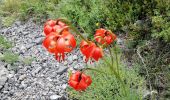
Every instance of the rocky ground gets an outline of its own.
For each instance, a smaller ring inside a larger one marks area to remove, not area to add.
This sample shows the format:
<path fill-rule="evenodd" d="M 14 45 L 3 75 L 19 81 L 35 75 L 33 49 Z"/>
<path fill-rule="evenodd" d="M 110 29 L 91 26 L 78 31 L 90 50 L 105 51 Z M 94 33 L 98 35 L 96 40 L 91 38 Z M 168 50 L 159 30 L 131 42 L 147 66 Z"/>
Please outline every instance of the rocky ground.
<path fill-rule="evenodd" d="M 42 42 L 44 38 L 44 36 L 42 33 L 42 26 L 37 25 L 30 20 L 27 23 L 23 24 L 17 20 L 11 27 L 7 28 L 0 29 L 0 35 L 1 35 L 5 36 L 8 40 L 13 42 L 14 46 L 11 48 L 12 52 L 19 54 L 19 56 L 20 60 L 12 65 L 6 63 L 2 61 L 0 61 L 0 100 L 55 100 L 64 100 L 68 99 L 66 91 L 68 75 L 68 70 L 72 70 L 76 69 L 81 68 L 84 66 L 83 58 L 78 49 L 75 50 L 71 53 L 67 55 L 66 61 L 62 63 L 57 62 L 52 54 L 49 54 L 42 45 Z M 33 58 L 32 62 L 30 64 L 26 64 L 21 61 L 25 58 Z M 12 70 L 11 71 L 11 67 L 16 67 L 16 71 Z M 0 54 L 2 54 L 1 50 Z"/>

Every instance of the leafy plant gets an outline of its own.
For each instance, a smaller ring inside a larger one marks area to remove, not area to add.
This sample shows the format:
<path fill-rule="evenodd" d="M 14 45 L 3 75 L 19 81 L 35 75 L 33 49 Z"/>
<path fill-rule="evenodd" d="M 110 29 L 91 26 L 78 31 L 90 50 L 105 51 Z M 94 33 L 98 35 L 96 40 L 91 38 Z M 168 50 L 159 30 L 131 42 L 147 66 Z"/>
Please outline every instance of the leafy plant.
<path fill-rule="evenodd" d="M 163 42 L 149 41 L 151 42 L 146 42 L 146 43 L 138 47 L 138 49 L 140 52 L 139 56 L 134 55 L 131 57 L 136 59 L 133 59 L 134 62 L 139 64 L 141 67 L 138 68 L 140 69 L 139 71 L 140 75 L 145 76 L 147 79 L 147 86 L 158 91 L 158 97 L 159 99 L 163 98 L 165 99 L 170 97 L 169 94 L 169 82 L 170 84 L 169 71 L 170 73 L 169 66 L 170 53 L 169 50 L 170 44 Z M 146 68 L 144 67 L 145 65 L 146 67 Z"/>
<path fill-rule="evenodd" d="M 79 100 L 86 100 L 84 99 L 91 100 L 112 100 L 125 100 L 123 99 L 130 100 L 139 100 L 141 99 L 143 94 L 142 92 L 145 88 L 145 83 L 144 78 L 143 78 L 137 73 L 138 67 L 139 66 L 135 66 L 131 69 L 127 67 L 122 64 L 120 66 L 120 71 L 121 77 L 124 81 L 126 85 L 125 86 L 125 87 L 127 91 L 127 97 L 124 96 L 124 90 L 121 84 L 116 78 L 115 76 L 111 74 L 110 68 L 109 68 L 107 63 L 103 62 L 99 62 L 101 63 L 98 63 L 96 69 L 104 72 L 106 73 L 100 73 L 93 71 L 86 72 L 92 76 L 93 82 L 91 85 L 86 91 L 82 92 L 78 92 L 69 88 L 67 90 L 69 94 L 70 99 Z M 106 58 L 108 59 L 107 60 L 111 63 L 111 59 Z M 116 62 L 115 61 L 113 66 L 116 66 Z M 92 67 L 91 65 L 90 67 Z"/>
<path fill-rule="evenodd" d="M 25 57 L 27 58 L 23 58 L 21 59 L 24 64 L 29 65 L 30 65 L 35 58 L 29 57 Z"/>
<path fill-rule="evenodd" d="M 19 60 L 19 59 L 18 55 L 8 51 L 6 52 L 4 52 L 0 59 L 1 60 L 2 60 L 10 64 L 12 64 Z"/>
<path fill-rule="evenodd" d="M 6 40 L 3 36 L 0 35 L 0 48 L 7 49 L 11 48 L 12 46 L 10 42 Z"/>

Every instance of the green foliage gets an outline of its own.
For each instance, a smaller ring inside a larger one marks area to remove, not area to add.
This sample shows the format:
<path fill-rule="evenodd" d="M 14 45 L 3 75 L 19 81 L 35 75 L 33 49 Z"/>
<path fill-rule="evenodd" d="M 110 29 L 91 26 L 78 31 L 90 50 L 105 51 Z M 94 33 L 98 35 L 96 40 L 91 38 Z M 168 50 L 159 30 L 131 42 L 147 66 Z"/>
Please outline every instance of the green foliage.
<path fill-rule="evenodd" d="M 0 17 L 3 17 L 1 18 L 2 22 L 2 25 L 5 26 L 10 26 L 16 19 L 19 14 L 19 9 L 21 4 L 21 0 L 5 0 L 1 1 L 2 3 L 0 5 L 0 11 L 1 9 L 0 13 Z"/>
<path fill-rule="evenodd" d="M 21 17 L 22 20 L 26 20 L 32 17 L 34 20 L 41 21 L 41 19 L 46 19 L 47 17 L 47 12 L 50 8 L 51 6 L 52 5 L 47 2 L 45 1 L 47 0 L 24 0 L 21 5 L 21 6 L 20 10 L 19 8 Z"/>
<path fill-rule="evenodd" d="M 104 27 L 112 30 L 113 31 L 121 31 L 129 34 L 132 38 L 137 39 L 150 39 L 151 35 L 155 38 L 161 38 L 166 41 L 168 42 L 169 40 L 168 28 L 170 27 L 169 22 L 170 8 L 170 4 L 169 0 L 145 0 L 141 1 L 131 0 L 125 1 L 121 0 L 117 1 L 118 0 L 109 0 L 105 1 L 101 0 L 65 0 L 60 2 L 59 3 L 58 8 L 60 12 L 59 11 L 58 16 L 66 17 L 67 18 L 73 22 L 75 26 L 82 27 L 82 28 L 87 31 L 85 33 L 93 34 L 95 29 L 100 27 Z M 158 20 L 154 18 L 160 16 L 162 16 L 162 19 L 163 23 L 158 27 L 162 30 L 157 29 L 156 27 L 158 24 L 154 22 Z"/>
<path fill-rule="evenodd" d="M 77 100 L 140 100 L 142 97 L 142 92 L 145 88 L 145 83 L 144 78 L 138 75 L 137 71 L 138 67 L 137 69 L 138 66 L 134 66 L 133 70 L 127 67 L 122 64 L 120 64 L 120 70 L 121 78 L 124 80 L 125 84 L 125 88 L 127 92 L 127 96 L 125 98 L 124 93 L 124 88 L 123 88 L 121 83 L 117 80 L 113 74 L 111 74 L 111 71 L 106 62 L 101 62 L 97 65 L 96 69 L 105 72 L 105 73 L 106 74 L 93 71 L 89 71 L 86 73 L 91 76 L 93 81 L 91 85 L 87 88 L 87 90 L 82 92 L 78 92 L 69 87 L 67 91 L 68 91 L 70 99 Z M 110 62 L 110 60 L 108 59 L 106 60 Z M 116 66 L 115 63 L 114 61 L 114 66 Z"/>
<path fill-rule="evenodd" d="M 1 55 L 0 60 L 2 60 L 10 64 L 12 64 L 19 60 L 18 56 L 19 57 L 18 55 L 8 51 L 6 52 L 4 52 L 2 56 Z"/>
<path fill-rule="evenodd" d="M 114 30 L 119 30 L 119 29 L 125 22 L 125 20 L 130 20 L 125 17 L 128 17 L 123 15 L 125 14 L 121 14 L 123 11 L 123 9 L 119 8 L 118 10 L 115 6 L 119 4 L 116 1 L 112 2 L 111 1 L 111 0 L 106 1 L 100 0 L 82 0 L 84 1 L 78 0 L 64 0 L 63 2 L 62 0 L 58 6 L 60 10 L 59 16 L 65 17 L 72 21 L 76 27 L 77 26 L 82 27 L 86 32 L 84 33 L 88 33 L 93 34 L 95 29 L 103 26 L 104 27 Z"/>
<path fill-rule="evenodd" d="M 8 49 L 12 47 L 11 43 L 4 38 L 4 37 L 0 35 L 0 48 L 4 49 Z"/>
<path fill-rule="evenodd" d="M 1 53 L 0 57 L 0 61 L 5 61 L 6 63 L 13 64 L 20 59 L 18 57 L 20 56 L 16 54 L 11 52 L 9 49 L 12 47 L 12 43 L 8 41 L 2 36 L 0 34 L 0 47 L 1 51 L 0 55 Z"/>
<path fill-rule="evenodd" d="M 16 19 L 16 15 L 14 14 L 10 16 L 2 17 L 2 25 L 6 27 L 9 27 L 10 26 L 14 23 Z"/>
<path fill-rule="evenodd" d="M 56 18 L 55 13 L 56 15 L 57 10 L 56 6 L 60 0 L 5 0 L 0 2 L 3 2 L 0 5 L 0 16 L 2 17 L 3 25 L 6 26 L 10 26 L 18 17 L 21 20 L 25 20 L 23 21 L 30 19 L 28 18 L 32 18 L 34 21 L 41 22 L 48 18 Z"/>
<path fill-rule="evenodd" d="M 170 42 L 170 21 L 169 23 L 168 18 L 165 17 L 164 19 L 163 16 L 153 16 L 152 19 L 152 25 L 153 25 L 152 29 L 153 27 L 152 34 L 153 32 L 152 36 L 158 38 L 163 38 L 163 40 L 167 41 L 165 42 Z"/>
<path fill-rule="evenodd" d="M 29 57 L 25 57 L 27 58 L 23 58 L 21 59 L 23 63 L 27 65 L 31 65 L 32 61 L 36 58 Z"/>

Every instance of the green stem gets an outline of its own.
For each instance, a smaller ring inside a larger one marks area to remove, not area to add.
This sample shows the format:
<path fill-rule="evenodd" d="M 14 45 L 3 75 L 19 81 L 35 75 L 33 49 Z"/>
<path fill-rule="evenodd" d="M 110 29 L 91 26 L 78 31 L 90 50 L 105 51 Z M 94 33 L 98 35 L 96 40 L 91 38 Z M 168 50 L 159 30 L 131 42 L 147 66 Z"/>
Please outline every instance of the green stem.
<path fill-rule="evenodd" d="M 119 68 L 118 57 L 116 45 L 115 44 L 114 51 L 115 51 L 116 63 L 118 75 L 120 75 L 119 70 Z"/>
<path fill-rule="evenodd" d="M 109 74 L 108 73 L 98 70 L 94 68 L 84 68 L 83 70 L 82 68 L 82 73 L 86 71 L 86 70 L 90 70 L 94 71 L 105 74 Z"/>
<path fill-rule="evenodd" d="M 112 53 L 111 47 L 109 47 L 109 51 L 111 59 L 112 67 L 114 67 L 113 64 L 113 58 L 114 60 Z"/>
<path fill-rule="evenodd" d="M 127 96 L 127 94 L 126 90 L 125 85 L 120 75 L 121 74 L 118 74 L 114 68 L 112 66 L 107 60 L 103 58 L 103 59 L 111 69 L 112 73 L 111 74 L 115 75 L 115 76 L 121 84 L 123 88 L 124 92 L 124 95 Z"/>

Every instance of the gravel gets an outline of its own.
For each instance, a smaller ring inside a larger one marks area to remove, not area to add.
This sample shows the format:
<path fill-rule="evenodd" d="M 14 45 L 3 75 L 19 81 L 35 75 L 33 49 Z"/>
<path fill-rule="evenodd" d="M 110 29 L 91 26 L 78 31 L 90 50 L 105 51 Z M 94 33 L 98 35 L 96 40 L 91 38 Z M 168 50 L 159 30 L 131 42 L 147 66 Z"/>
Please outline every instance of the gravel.
<path fill-rule="evenodd" d="M 66 55 L 66 60 L 62 63 L 60 63 L 56 61 L 54 56 L 45 50 L 46 49 L 42 46 L 42 42 L 44 38 L 43 31 L 42 32 L 43 26 L 33 23 L 32 20 L 30 20 L 24 24 L 18 21 L 16 21 L 11 27 L 0 29 L 0 35 L 4 35 L 7 39 L 13 43 L 13 47 L 10 50 L 13 52 L 18 54 L 20 59 L 19 61 L 12 65 L 7 64 L 9 65 L 6 66 L 13 67 L 13 66 L 17 67 L 17 70 L 15 71 L 5 68 L 6 63 L 1 61 L 0 62 L 0 100 L 33 100 L 31 99 L 40 100 L 66 100 L 68 99 L 68 95 L 66 91 L 67 86 L 68 86 L 67 82 L 68 78 L 68 70 L 73 70 L 83 68 L 85 64 L 82 60 L 82 56 L 78 49 L 73 50 L 73 52 Z M 24 63 L 25 58 L 34 59 L 28 64 Z M 0 53 L 1 55 L 1 50 Z"/>
<path fill-rule="evenodd" d="M 8 74 L 9 72 L 8 71 L 0 61 L 0 89 L 3 88 L 4 85 L 8 78 Z"/>

